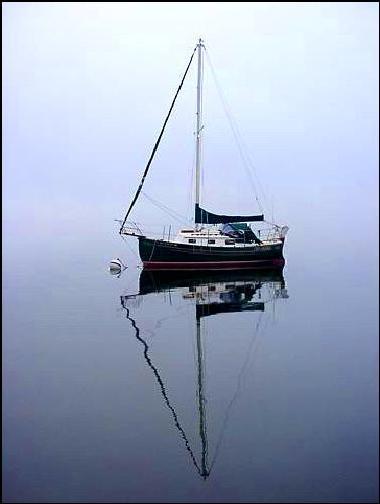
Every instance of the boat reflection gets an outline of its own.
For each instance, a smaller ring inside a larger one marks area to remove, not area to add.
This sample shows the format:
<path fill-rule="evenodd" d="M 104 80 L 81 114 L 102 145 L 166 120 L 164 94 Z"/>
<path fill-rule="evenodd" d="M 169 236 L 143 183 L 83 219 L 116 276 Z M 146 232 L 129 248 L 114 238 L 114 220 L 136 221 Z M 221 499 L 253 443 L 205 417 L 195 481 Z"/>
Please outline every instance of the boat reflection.
<path fill-rule="evenodd" d="M 143 356 L 158 382 L 164 400 L 171 413 L 174 423 L 184 442 L 187 450 L 198 473 L 203 479 L 207 479 L 210 474 L 213 464 L 208 462 L 208 443 L 207 438 L 204 357 L 201 329 L 201 320 L 206 317 L 235 312 L 264 312 L 268 303 L 274 303 L 278 298 L 286 299 L 288 296 L 283 275 L 282 269 L 270 270 L 212 271 L 208 272 L 182 271 L 152 271 L 142 270 L 139 279 L 139 290 L 138 294 L 120 296 L 121 304 L 135 332 L 135 336 L 143 346 Z M 201 461 L 198 462 L 176 412 L 170 401 L 159 370 L 153 363 L 149 353 L 149 345 L 143 337 L 135 319 L 131 315 L 131 308 L 136 307 L 136 301 L 151 293 L 174 292 L 180 293 L 184 301 L 195 305 L 196 347 L 198 416 L 199 420 L 199 434 L 201 442 Z M 230 403 L 232 406 L 235 396 Z M 217 443 L 217 452 L 220 443 Z"/>

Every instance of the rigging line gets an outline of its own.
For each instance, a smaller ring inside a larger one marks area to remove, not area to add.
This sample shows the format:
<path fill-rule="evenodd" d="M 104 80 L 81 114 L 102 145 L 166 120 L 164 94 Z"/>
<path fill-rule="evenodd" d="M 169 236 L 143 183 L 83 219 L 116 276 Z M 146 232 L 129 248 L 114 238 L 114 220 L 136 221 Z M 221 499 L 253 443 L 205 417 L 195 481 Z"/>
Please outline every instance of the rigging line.
<path fill-rule="evenodd" d="M 175 309 L 177 313 L 176 315 L 172 316 L 163 317 L 157 320 L 157 321 L 153 327 L 153 329 L 148 329 L 144 330 L 145 334 L 149 334 L 149 341 L 151 341 L 156 335 L 156 331 L 161 328 L 162 324 L 169 320 L 173 320 L 182 317 L 182 312 L 186 309 L 183 307 L 178 307 L 180 308 L 175 308 Z"/>
<path fill-rule="evenodd" d="M 161 328 L 162 324 L 169 320 L 173 320 L 181 316 L 182 316 L 183 311 L 186 311 L 188 307 L 186 306 L 174 306 L 174 310 L 176 311 L 176 315 L 163 317 L 157 320 L 155 324 L 152 329 L 145 329 L 144 333 L 149 335 L 149 341 L 151 341 L 156 334 L 156 330 Z M 155 283 L 154 278 L 150 275 L 152 281 L 155 286 L 154 291 L 155 293 L 164 294 L 167 292 L 170 294 L 170 289 L 166 290 L 160 290 L 158 285 Z M 176 292 L 175 288 L 172 292 Z"/>
<path fill-rule="evenodd" d="M 197 46 L 193 50 L 191 57 L 184 74 L 181 82 L 177 90 L 165 120 L 159 136 L 154 146 L 146 167 L 143 174 L 140 184 L 132 201 L 124 218 L 123 223 L 119 231 L 120 235 L 125 222 L 131 210 L 135 204 L 141 191 L 147 174 L 151 163 L 155 154 L 157 150 L 169 118 L 180 90 L 181 90 L 183 84 L 189 69 L 195 53 Z"/>
<path fill-rule="evenodd" d="M 203 141 L 200 145 L 200 152 L 199 156 L 200 160 L 200 169 L 201 189 L 201 195 L 204 194 L 205 188 L 205 170 L 203 169 L 202 168 L 204 164 L 204 152 L 205 134 L 203 130 Z"/>
<path fill-rule="evenodd" d="M 148 263 L 149 262 L 150 262 L 152 258 L 155 248 L 155 247 L 157 240 L 154 240 L 154 241 L 151 253 L 149 259 Z"/>
<path fill-rule="evenodd" d="M 244 374 L 251 356 L 253 345 L 257 339 L 258 333 L 262 318 L 263 314 L 264 313 L 260 313 L 259 319 L 256 325 L 255 331 L 248 348 L 247 355 L 240 372 L 238 377 L 238 381 L 235 393 L 228 406 L 225 415 L 219 439 L 217 442 L 215 451 L 214 456 L 211 462 L 209 472 L 211 472 L 215 462 L 224 437 L 225 431 L 232 407 L 238 396 L 240 390 L 242 377 Z"/>
<path fill-rule="evenodd" d="M 254 182 L 252 174 L 249 168 L 251 167 L 252 171 L 256 178 L 258 187 L 261 191 L 266 201 L 266 196 L 256 172 L 255 168 L 249 156 L 247 148 L 240 132 L 236 121 L 232 114 L 231 109 L 228 104 L 218 80 L 216 74 L 215 70 L 207 53 L 208 62 L 210 66 L 212 75 L 221 101 L 236 142 L 245 168 L 251 183 L 256 196 L 256 201 L 261 204 L 259 200 L 255 182 Z"/>
<path fill-rule="evenodd" d="M 139 263 L 141 263 L 141 261 L 139 257 L 134 250 L 133 250 L 128 241 L 125 237 L 126 236 L 121 235 L 122 239 L 124 240 L 127 245 L 129 249 L 138 260 Z"/>
<path fill-rule="evenodd" d="M 194 150 L 192 160 L 190 174 L 190 183 L 188 187 L 188 193 L 187 202 L 186 215 L 189 215 L 190 209 L 191 204 L 192 206 L 193 200 L 193 184 L 195 168 L 195 159 L 196 155 Z"/>
<path fill-rule="evenodd" d="M 233 134 L 247 174 L 249 178 L 256 197 L 255 198 L 262 212 L 263 212 L 263 208 L 259 199 L 257 190 L 252 173 L 253 172 L 257 181 L 257 185 L 260 189 L 267 205 L 267 199 L 263 188 L 259 180 L 254 166 L 248 153 L 248 150 L 239 131 L 236 121 L 233 117 L 223 93 L 210 58 L 208 52 L 205 51 L 214 81 L 216 87 L 231 129 Z M 250 167 L 252 171 L 251 173 Z"/>
<path fill-rule="evenodd" d="M 153 198 L 143 191 L 142 192 L 142 193 L 148 200 L 159 208 L 167 213 L 172 217 L 182 224 L 184 223 L 188 223 L 189 222 L 186 218 L 186 217 L 180 214 L 173 209 L 170 208 L 165 205 L 157 200 L 153 199 Z"/>
<path fill-rule="evenodd" d="M 239 135 L 240 135 L 240 140 L 245 150 L 246 156 L 248 163 L 248 165 L 252 168 L 252 172 L 253 172 L 256 178 L 256 181 L 259 188 L 260 189 L 267 208 L 269 207 L 268 197 L 265 192 L 263 187 L 257 174 L 257 171 L 252 161 L 247 147 L 244 139 L 240 133 L 239 134 L 238 126 L 235 119 L 235 125 Z"/>
<path fill-rule="evenodd" d="M 165 213 L 178 222 L 178 223 L 182 224 L 185 222 L 181 219 L 180 219 L 177 217 L 166 208 L 158 203 L 153 201 L 148 197 L 146 196 L 148 200 Z"/>
<path fill-rule="evenodd" d="M 258 204 L 261 211 L 263 212 L 262 206 L 258 196 L 258 192 L 254 181 L 248 165 L 248 155 L 244 152 L 241 139 L 238 130 L 237 125 L 234 123 L 231 112 L 224 97 L 214 69 L 211 62 L 209 55 L 206 53 L 214 81 L 227 118 L 232 132 L 234 137 L 245 169 L 255 194 L 255 198 Z"/>
<path fill-rule="evenodd" d="M 125 308 L 127 314 L 126 318 L 130 321 L 132 326 L 135 330 L 136 339 L 142 343 L 144 347 L 144 358 L 149 366 L 152 370 L 158 382 L 167 407 L 169 408 L 172 414 L 176 428 L 178 429 L 185 443 L 186 448 L 190 455 L 193 463 L 197 470 L 200 475 L 201 471 L 198 465 L 194 455 L 191 449 L 186 435 L 183 429 L 179 423 L 177 415 L 174 408 L 170 403 L 167 395 L 166 390 L 160 375 L 157 369 L 153 364 L 148 354 L 149 347 L 145 340 L 140 336 L 140 330 L 136 324 L 136 322 L 130 315 L 130 309 L 123 305 L 123 301 L 121 300 L 123 308 Z"/>
<path fill-rule="evenodd" d="M 166 210 L 172 214 L 177 216 L 178 218 L 185 219 L 185 216 L 182 215 L 173 209 L 167 206 L 161 202 L 148 195 L 146 192 L 142 191 L 142 194 L 150 201 L 161 208 Z"/>

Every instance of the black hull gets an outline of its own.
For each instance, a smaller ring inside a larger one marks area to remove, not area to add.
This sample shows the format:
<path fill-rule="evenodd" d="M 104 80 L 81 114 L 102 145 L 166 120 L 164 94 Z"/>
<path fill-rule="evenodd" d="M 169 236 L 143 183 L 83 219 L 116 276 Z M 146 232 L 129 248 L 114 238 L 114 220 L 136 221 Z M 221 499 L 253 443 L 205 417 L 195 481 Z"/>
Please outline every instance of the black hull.
<path fill-rule="evenodd" d="M 231 269 L 252 268 L 281 267 L 284 265 L 283 250 L 283 244 L 239 247 L 205 247 L 176 243 L 172 243 L 162 240 L 156 240 L 139 236 L 139 251 L 145 269 Z"/>

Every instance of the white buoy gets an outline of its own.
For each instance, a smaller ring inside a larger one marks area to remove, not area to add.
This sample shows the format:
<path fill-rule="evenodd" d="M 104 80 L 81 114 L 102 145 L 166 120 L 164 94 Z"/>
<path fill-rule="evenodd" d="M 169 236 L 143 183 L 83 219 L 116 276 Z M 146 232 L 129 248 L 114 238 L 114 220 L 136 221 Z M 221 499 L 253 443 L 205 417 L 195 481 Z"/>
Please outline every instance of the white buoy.
<path fill-rule="evenodd" d="M 123 265 L 120 259 L 116 258 L 118 259 L 112 259 L 110 262 L 110 270 L 113 271 L 121 271 Z"/>

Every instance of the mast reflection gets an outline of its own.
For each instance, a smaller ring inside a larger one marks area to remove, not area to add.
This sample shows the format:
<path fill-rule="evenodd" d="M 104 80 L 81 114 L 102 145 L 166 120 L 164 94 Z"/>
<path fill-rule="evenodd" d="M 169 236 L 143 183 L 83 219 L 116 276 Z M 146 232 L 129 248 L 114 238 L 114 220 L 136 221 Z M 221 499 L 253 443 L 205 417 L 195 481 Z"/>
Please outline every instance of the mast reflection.
<path fill-rule="evenodd" d="M 134 329 L 136 338 L 144 347 L 143 356 L 158 382 L 162 396 L 173 417 L 174 424 L 184 442 L 185 446 L 198 473 L 204 479 L 208 479 L 212 467 L 208 462 L 208 451 L 205 390 L 204 383 L 204 356 L 202 348 L 201 319 L 223 313 L 228 313 L 248 311 L 253 312 L 264 312 L 266 304 L 280 298 L 286 299 L 288 296 L 283 275 L 282 269 L 271 270 L 212 271 L 208 272 L 184 271 L 152 271 L 142 270 L 139 279 L 139 293 L 134 295 L 125 295 L 120 297 L 122 307 L 126 312 L 126 316 Z M 198 385 L 197 390 L 199 421 L 199 434 L 201 442 L 201 461 L 198 463 L 189 443 L 188 439 L 180 423 L 176 412 L 170 401 L 158 368 L 153 363 L 149 355 L 149 345 L 142 337 L 135 319 L 131 317 L 130 306 L 136 299 L 152 293 L 172 292 L 181 291 L 183 300 L 195 303 L 196 342 L 197 358 L 197 377 Z"/>

